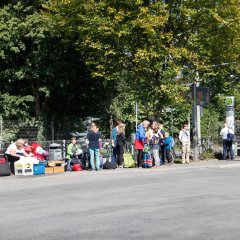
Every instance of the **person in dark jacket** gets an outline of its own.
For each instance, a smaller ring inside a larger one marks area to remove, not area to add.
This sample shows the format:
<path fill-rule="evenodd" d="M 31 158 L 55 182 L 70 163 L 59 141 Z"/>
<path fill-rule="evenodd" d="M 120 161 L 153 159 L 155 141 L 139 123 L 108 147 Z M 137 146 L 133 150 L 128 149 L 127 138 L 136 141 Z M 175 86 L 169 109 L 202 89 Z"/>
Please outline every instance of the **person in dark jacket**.
<path fill-rule="evenodd" d="M 169 136 L 169 132 L 166 131 L 165 133 L 165 137 L 163 141 L 164 150 L 167 162 L 170 164 L 174 163 L 173 162 L 173 160 L 170 150 L 171 152 L 172 145 L 172 141 L 173 141 L 171 137 Z"/>
<path fill-rule="evenodd" d="M 96 171 L 95 170 L 99 171 L 100 169 L 100 159 L 99 150 L 100 146 L 99 144 L 101 140 L 101 136 L 99 130 L 99 125 L 97 121 L 93 121 L 91 124 L 91 129 L 88 133 L 87 136 L 87 142 L 89 146 L 90 158 L 90 162 L 92 171 Z M 96 165 L 94 159 L 94 157 L 96 160 Z"/>
<path fill-rule="evenodd" d="M 117 140 L 118 128 L 121 123 L 122 125 L 122 121 L 120 120 L 116 120 L 115 126 L 112 130 L 111 134 L 111 138 L 113 151 L 111 158 L 111 162 L 116 163 L 117 161 Z"/>
<path fill-rule="evenodd" d="M 117 155 L 117 163 L 119 168 L 122 168 L 123 166 L 123 157 L 125 144 L 126 144 L 124 131 L 125 129 L 125 125 L 123 124 L 119 124 L 118 126 L 117 139 L 116 143 Z"/>

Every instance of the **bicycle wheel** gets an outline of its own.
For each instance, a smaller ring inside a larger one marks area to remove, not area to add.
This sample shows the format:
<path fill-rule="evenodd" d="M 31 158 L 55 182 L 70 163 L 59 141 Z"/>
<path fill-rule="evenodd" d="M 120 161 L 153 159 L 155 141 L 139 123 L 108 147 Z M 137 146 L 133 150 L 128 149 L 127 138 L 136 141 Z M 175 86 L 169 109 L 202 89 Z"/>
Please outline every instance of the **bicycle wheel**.
<path fill-rule="evenodd" d="M 216 153 L 216 148 L 214 144 L 210 144 L 208 150 L 209 150 L 213 153 Z"/>
<path fill-rule="evenodd" d="M 206 150 L 206 148 L 202 143 L 201 146 L 200 144 L 198 148 L 199 156 L 200 160 L 203 159 L 203 154 Z"/>
<path fill-rule="evenodd" d="M 174 148 L 171 148 L 170 153 L 173 163 L 174 162 L 176 158 L 176 154 Z"/>

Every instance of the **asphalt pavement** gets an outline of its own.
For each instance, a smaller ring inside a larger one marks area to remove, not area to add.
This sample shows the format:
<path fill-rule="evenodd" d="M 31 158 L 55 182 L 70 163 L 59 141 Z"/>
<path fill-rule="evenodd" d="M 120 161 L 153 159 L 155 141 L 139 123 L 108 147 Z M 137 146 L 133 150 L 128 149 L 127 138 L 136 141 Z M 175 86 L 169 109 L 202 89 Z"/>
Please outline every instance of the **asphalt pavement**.
<path fill-rule="evenodd" d="M 0 177 L 0 240 L 33 240 L 37 239 L 46 240 L 56 240 L 103 239 L 115 240 L 126 239 L 147 240 L 151 239 L 182 240 L 236 240 L 240 238 L 240 161 L 208 161 L 186 165 L 176 164 L 172 166 L 164 166 L 159 169 L 128 169 L 106 170 L 99 172 L 74 172 L 52 175 L 17 177 Z"/>

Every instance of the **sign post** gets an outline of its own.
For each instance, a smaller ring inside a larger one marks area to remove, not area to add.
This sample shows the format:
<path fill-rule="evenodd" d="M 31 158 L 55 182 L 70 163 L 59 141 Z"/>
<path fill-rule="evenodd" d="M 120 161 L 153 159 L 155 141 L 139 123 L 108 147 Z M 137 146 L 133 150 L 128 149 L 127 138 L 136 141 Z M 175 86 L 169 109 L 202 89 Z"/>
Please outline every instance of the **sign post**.
<path fill-rule="evenodd" d="M 229 96 L 227 97 L 226 98 L 226 122 L 229 128 L 230 128 L 234 131 L 232 132 L 235 133 L 235 126 L 234 109 L 234 96 Z M 233 150 L 234 154 L 236 154 L 235 152 L 235 148 L 236 150 L 234 143 L 233 145 Z"/>
<path fill-rule="evenodd" d="M 193 109 L 193 127 L 194 125 L 193 132 L 193 159 L 194 161 L 198 161 L 198 144 L 199 140 L 201 137 L 201 107 L 206 106 L 209 104 L 210 100 L 210 93 L 209 88 L 203 87 L 199 87 L 198 81 L 196 85 L 196 83 L 192 85 L 192 89 Z"/>

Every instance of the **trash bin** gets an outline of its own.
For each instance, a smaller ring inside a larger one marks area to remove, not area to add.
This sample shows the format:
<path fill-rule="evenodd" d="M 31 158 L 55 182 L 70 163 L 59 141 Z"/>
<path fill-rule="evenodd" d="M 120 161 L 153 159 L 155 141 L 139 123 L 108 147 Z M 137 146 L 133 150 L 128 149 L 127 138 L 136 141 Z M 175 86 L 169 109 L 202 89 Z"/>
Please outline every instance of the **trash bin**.
<path fill-rule="evenodd" d="M 53 143 L 51 145 L 50 143 L 49 150 L 49 159 L 50 161 L 55 160 L 63 160 L 62 157 L 62 149 L 61 144 Z"/>

